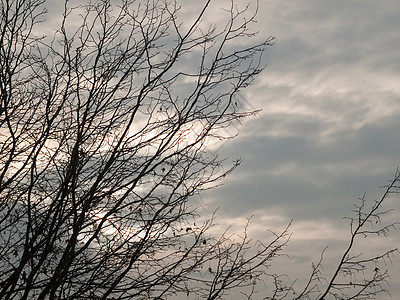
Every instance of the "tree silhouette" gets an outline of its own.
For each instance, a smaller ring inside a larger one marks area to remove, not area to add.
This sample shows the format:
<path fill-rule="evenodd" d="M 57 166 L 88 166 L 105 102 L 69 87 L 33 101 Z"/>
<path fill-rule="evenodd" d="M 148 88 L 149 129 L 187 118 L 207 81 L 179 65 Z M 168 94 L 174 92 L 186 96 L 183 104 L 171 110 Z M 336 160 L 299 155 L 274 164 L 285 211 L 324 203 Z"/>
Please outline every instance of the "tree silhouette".
<path fill-rule="evenodd" d="M 243 235 L 232 236 L 227 233 L 217 236 L 209 234 L 215 217 L 199 219 L 199 205 L 192 197 L 218 185 L 219 181 L 239 165 L 239 160 L 230 165 L 208 150 L 206 146 L 230 137 L 226 129 L 255 113 L 238 104 L 237 94 L 249 85 L 263 69 L 261 55 L 274 41 L 273 37 L 254 44 L 251 28 L 257 13 L 257 3 L 242 7 L 233 2 L 220 13 L 224 23 L 213 24 L 205 20 L 213 2 L 206 0 L 192 21 L 182 22 L 179 4 L 173 1 L 98 0 L 79 5 L 65 0 L 59 28 L 49 35 L 40 35 L 46 23 L 45 0 L 2 0 L 0 6 L 0 282 L 0 299 L 162 299 L 178 297 L 221 299 L 236 289 L 249 299 L 256 295 L 258 284 L 272 277 L 271 299 L 281 299 L 293 294 L 296 299 L 309 299 L 317 289 L 315 283 L 320 282 L 319 263 L 312 271 L 310 282 L 301 294 L 295 294 L 292 285 L 284 285 L 280 276 L 267 273 L 268 263 L 281 252 L 289 237 L 288 227 L 265 243 L 251 240 L 245 227 Z M 344 291 L 349 287 L 379 287 L 368 295 L 376 295 L 387 275 L 378 270 L 369 282 L 351 284 L 338 288 L 337 275 L 341 272 L 357 272 L 359 266 L 371 262 L 358 259 L 346 251 L 336 273 L 320 297 L 335 296 L 335 288 Z M 352 239 L 361 234 L 370 234 L 362 227 L 373 218 L 379 218 L 380 201 L 368 215 L 363 213 L 364 203 L 359 208 L 358 219 L 352 219 Z M 385 233 L 389 227 L 383 227 L 374 233 Z M 393 191 L 398 175 L 388 190 Z"/>

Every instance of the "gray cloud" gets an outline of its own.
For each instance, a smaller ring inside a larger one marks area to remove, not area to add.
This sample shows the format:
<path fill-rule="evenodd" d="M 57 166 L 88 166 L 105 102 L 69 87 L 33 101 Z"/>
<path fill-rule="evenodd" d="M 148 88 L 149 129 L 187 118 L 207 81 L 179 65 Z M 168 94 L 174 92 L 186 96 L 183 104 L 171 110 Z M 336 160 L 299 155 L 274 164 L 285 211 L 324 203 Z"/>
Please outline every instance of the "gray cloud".
<path fill-rule="evenodd" d="M 243 92 L 244 99 L 254 108 L 263 108 L 262 112 L 241 127 L 239 138 L 222 145 L 222 154 L 231 158 L 244 157 L 244 162 L 232 176 L 226 178 L 224 186 L 206 193 L 201 198 L 210 209 L 221 206 L 219 224 L 232 224 L 252 214 L 256 214 L 254 222 L 260 236 L 263 232 L 259 227 L 283 228 L 290 219 L 294 218 L 292 247 L 293 261 L 280 268 L 289 271 L 293 262 L 302 271 L 311 261 L 319 259 L 319 253 L 325 245 L 330 245 L 332 258 L 340 249 L 339 242 L 343 241 L 343 232 L 347 232 L 342 216 L 351 214 L 352 205 L 366 190 L 368 199 L 375 200 L 382 191 L 378 187 L 387 183 L 400 163 L 400 42 L 400 6 L 398 1 L 346 0 L 333 1 L 306 0 L 302 1 L 260 1 L 259 21 L 257 27 L 262 37 L 277 36 L 277 44 L 268 50 L 264 58 L 269 67 L 248 90 Z M 198 3 L 183 4 L 181 14 L 182 20 L 188 20 L 199 10 Z M 53 17 L 63 8 L 49 0 L 51 27 L 56 28 L 60 20 Z M 398 246 L 400 238 L 397 231 L 392 239 L 385 239 L 384 246 Z M 392 276 L 393 283 L 392 296 L 400 295 L 398 276 Z M 210 12 L 210 21 L 222 11 L 216 9 L 218 3 Z M 400 209 L 399 201 L 390 201 L 391 206 Z M 400 215 L 397 209 L 394 216 Z"/>
<path fill-rule="evenodd" d="M 223 145 L 222 153 L 230 157 L 243 157 L 244 163 L 231 177 L 227 178 L 224 186 L 207 194 L 203 197 L 210 206 L 220 206 L 224 218 L 237 218 L 254 214 L 268 225 L 275 226 L 268 221 L 268 217 L 281 220 L 274 225 L 279 226 L 293 218 L 295 265 L 312 258 L 317 261 L 320 248 L 310 248 L 310 240 L 295 241 L 296 237 L 307 235 L 307 228 L 316 228 L 320 237 L 328 234 L 323 232 L 331 227 L 341 229 L 329 233 L 329 239 L 319 238 L 317 245 L 335 245 L 337 240 L 342 240 L 347 230 L 342 217 L 350 215 L 354 202 L 366 192 L 368 200 L 375 201 L 383 192 L 380 186 L 388 183 L 400 162 L 400 46 L 400 7 L 395 0 L 382 2 L 370 1 L 310 1 L 261 3 L 259 27 L 262 35 L 272 35 L 277 37 L 277 44 L 267 52 L 264 59 L 269 66 L 252 87 L 242 95 L 254 107 L 263 109 L 259 116 L 249 121 L 241 128 L 239 138 Z M 393 238 L 380 241 L 382 247 L 397 247 L 400 239 L 399 234 L 395 232 Z M 397 210 L 390 217 L 398 220 L 400 206 L 399 201 L 392 199 L 386 203 Z M 399 295 L 397 275 L 393 279 L 392 297 Z M 306 222 L 310 227 L 299 226 Z M 338 254 L 333 251 L 332 257 Z"/>

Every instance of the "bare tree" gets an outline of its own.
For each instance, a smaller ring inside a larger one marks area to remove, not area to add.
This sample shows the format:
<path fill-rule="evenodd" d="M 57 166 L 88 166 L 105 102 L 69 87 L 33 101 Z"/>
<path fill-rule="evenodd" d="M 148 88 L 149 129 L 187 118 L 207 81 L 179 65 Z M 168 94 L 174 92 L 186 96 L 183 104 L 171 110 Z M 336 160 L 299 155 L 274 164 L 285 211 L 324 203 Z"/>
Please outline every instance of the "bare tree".
<path fill-rule="evenodd" d="M 65 1 L 59 29 L 51 36 L 36 35 L 46 15 L 42 0 L 9 0 L 1 2 L 0 78 L 1 90 L 1 170 L 0 269 L 0 299 L 136 299 L 163 298 L 180 293 L 216 299 L 232 288 L 250 286 L 261 272 L 257 271 L 282 245 L 277 242 L 285 233 L 277 237 L 275 243 L 265 247 L 260 244 L 256 253 L 247 257 L 248 237 L 236 243 L 228 235 L 216 239 L 206 234 L 213 220 L 196 224 L 197 205 L 187 202 L 194 195 L 217 184 L 218 180 L 233 170 L 240 162 L 224 167 L 224 161 L 205 150 L 207 143 L 226 138 L 224 129 L 254 112 L 239 111 L 236 96 L 262 69 L 260 57 L 273 38 L 252 45 L 246 40 L 256 33 L 249 31 L 258 7 L 252 13 L 249 6 L 241 8 L 232 3 L 228 10 L 223 11 L 226 23 L 219 28 L 204 21 L 211 1 L 206 1 L 190 25 L 180 23 L 178 3 L 168 1 L 94 1 L 84 5 L 73 5 L 72 1 Z M 243 40 L 243 48 L 233 48 L 235 40 Z"/>
<path fill-rule="evenodd" d="M 340 257 L 337 265 L 330 276 L 326 276 L 322 267 L 323 263 L 323 252 L 319 261 L 312 265 L 312 271 L 308 281 L 304 288 L 294 299 L 375 299 L 382 294 L 389 294 L 388 287 L 389 276 L 387 266 L 391 264 L 393 256 L 400 251 L 396 248 L 390 248 L 382 253 L 370 253 L 358 245 L 362 241 L 371 236 L 375 237 L 378 236 L 385 237 L 400 224 L 398 221 L 384 221 L 385 217 L 387 217 L 391 210 L 385 209 L 383 205 L 389 196 L 393 194 L 397 195 L 399 191 L 400 173 L 397 169 L 395 176 L 385 188 L 384 192 L 381 198 L 375 201 L 369 206 L 365 195 L 359 199 L 359 204 L 354 204 L 353 217 L 344 217 L 350 222 L 350 230 L 348 243 L 343 253 Z"/>
<path fill-rule="evenodd" d="M 219 11 L 225 23 L 215 25 L 205 20 L 212 3 L 207 0 L 190 22 L 181 23 L 179 3 L 173 1 L 99 0 L 80 6 L 65 0 L 59 29 L 45 37 L 37 34 L 46 23 L 45 0 L 2 0 L 0 6 L 0 259 L 0 299 L 164 299 L 172 297 L 221 299 L 237 288 L 247 300 L 258 296 L 256 285 L 272 278 L 271 299 L 311 299 L 321 278 L 318 264 L 312 271 L 310 282 L 301 293 L 295 295 L 292 285 L 284 285 L 284 276 L 266 273 L 269 262 L 281 252 L 289 237 L 288 227 L 267 243 L 250 241 L 245 228 L 242 236 L 231 236 L 226 233 L 217 238 L 209 233 L 215 218 L 199 219 L 199 205 L 193 197 L 202 191 L 217 186 L 219 181 L 239 165 L 239 160 L 230 165 L 205 148 L 216 141 L 229 138 L 226 129 L 256 112 L 243 110 L 238 93 L 249 85 L 262 70 L 261 55 L 275 41 L 272 37 L 255 44 L 252 39 L 256 33 L 251 30 L 257 11 L 257 2 L 240 8 L 233 0 L 228 9 Z M 370 281 L 340 286 L 337 280 L 339 273 L 354 273 L 375 259 L 363 260 L 350 254 L 355 237 L 369 233 L 363 226 L 380 217 L 381 202 L 377 202 L 370 213 L 364 214 L 364 201 L 358 209 L 358 219 L 352 219 L 351 242 L 334 275 L 319 298 L 327 299 L 328 295 L 341 299 L 336 290 L 343 294 L 349 288 L 356 290 L 355 299 L 363 299 L 364 292 L 386 281 L 386 274 L 376 271 Z M 382 227 L 373 233 L 386 233 L 389 227 Z M 379 289 L 368 294 L 370 298 L 379 293 Z M 389 252 L 375 258 L 382 259 L 393 252 Z M 392 191 L 399 176 L 387 190 Z"/>

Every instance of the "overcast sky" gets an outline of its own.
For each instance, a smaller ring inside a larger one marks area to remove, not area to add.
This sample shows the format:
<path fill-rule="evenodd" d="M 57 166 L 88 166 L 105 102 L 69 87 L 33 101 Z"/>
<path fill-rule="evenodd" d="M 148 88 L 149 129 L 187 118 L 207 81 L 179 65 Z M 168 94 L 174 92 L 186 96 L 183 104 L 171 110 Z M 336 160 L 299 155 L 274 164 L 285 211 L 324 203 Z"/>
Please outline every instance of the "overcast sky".
<path fill-rule="evenodd" d="M 255 215 L 253 221 L 257 234 L 262 235 L 264 227 L 281 228 L 293 218 L 292 240 L 287 249 L 292 259 L 289 264 L 294 277 L 304 273 L 304 266 L 310 267 L 312 261 L 318 260 L 320 251 L 327 245 L 327 261 L 338 259 L 343 240 L 348 238 L 347 222 L 341 217 L 351 215 L 352 205 L 366 192 L 366 198 L 374 202 L 384 191 L 378 187 L 387 184 L 400 164 L 400 4 L 398 0 L 373 1 L 368 0 L 324 1 L 319 0 L 285 1 L 264 1 L 260 2 L 258 27 L 262 36 L 272 35 L 277 38 L 276 44 L 266 53 L 267 68 L 243 95 L 244 100 L 255 108 L 262 108 L 260 115 L 248 120 L 240 130 L 239 138 L 223 145 L 222 152 L 231 158 L 242 157 L 245 161 L 226 181 L 224 186 L 203 196 L 203 201 L 214 207 L 220 207 L 219 222 L 236 224 L 250 215 Z M 400 257 L 396 257 L 391 271 L 392 283 L 390 288 L 393 299 L 400 297 L 400 270 Z M 395 231 L 391 237 L 368 243 L 368 249 L 398 247 L 400 243 L 400 231 Z M 386 207 L 396 209 L 391 217 L 399 218 L 399 198 L 392 197 Z"/>
<path fill-rule="evenodd" d="M 276 36 L 276 44 L 267 51 L 264 58 L 268 66 L 249 89 L 243 92 L 243 104 L 262 110 L 260 114 L 250 119 L 240 128 L 238 138 L 222 145 L 220 152 L 231 159 L 242 157 L 244 162 L 231 176 L 227 177 L 224 186 L 202 195 L 202 201 L 210 210 L 220 207 L 217 222 L 223 226 L 243 224 L 247 217 L 253 215 L 252 232 L 256 238 L 263 239 L 266 228 L 281 230 L 293 219 L 293 236 L 286 251 L 292 259 L 279 267 L 281 272 L 287 271 L 292 279 L 307 275 L 313 261 L 317 261 L 322 250 L 327 246 L 325 276 L 329 277 L 329 265 L 338 260 L 349 233 L 347 223 L 342 217 L 351 215 L 354 203 L 366 192 L 366 198 L 372 202 L 384 192 L 378 187 L 387 184 L 400 164 L 400 2 L 396 0 L 330 0 L 273 1 L 261 0 L 257 26 L 261 37 Z M 400 245 L 400 230 L 393 233 L 390 238 L 365 242 L 369 250 L 382 251 Z M 400 255 L 393 260 L 390 292 L 394 300 L 400 298 L 400 270 Z M 196 13 L 196 1 L 182 1 L 182 15 Z M 393 197 L 386 203 L 388 208 L 396 208 L 391 217 L 399 219 L 399 197 Z M 241 4 L 247 0 L 237 0 Z"/>

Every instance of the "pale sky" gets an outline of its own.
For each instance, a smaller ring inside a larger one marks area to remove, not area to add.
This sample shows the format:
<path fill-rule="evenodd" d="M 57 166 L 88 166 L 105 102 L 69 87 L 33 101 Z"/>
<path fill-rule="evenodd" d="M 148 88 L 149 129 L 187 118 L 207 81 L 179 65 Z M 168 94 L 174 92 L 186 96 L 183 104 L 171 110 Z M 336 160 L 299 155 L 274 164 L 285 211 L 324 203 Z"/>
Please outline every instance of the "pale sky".
<path fill-rule="evenodd" d="M 396 0 L 318 0 L 276 1 L 260 0 L 258 20 L 259 37 L 276 36 L 276 44 L 265 53 L 264 60 L 268 66 L 251 87 L 242 93 L 243 104 L 262 111 L 238 129 L 239 136 L 218 148 L 222 154 L 232 160 L 241 156 L 244 162 L 233 174 L 226 178 L 224 185 L 201 196 L 204 206 L 211 211 L 220 206 L 216 222 L 223 226 L 233 225 L 235 229 L 250 216 L 254 215 L 251 230 L 256 238 L 264 239 L 266 228 L 281 231 L 293 218 L 293 235 L 286 251 L 292 259 L 279 264 L 279 271 L 288 273 L 292 279 L 306 277 L 309 273 L 312 261 L 317 261 L 322 250 L 328 245 L 325 277 L 329 277 L 330 265 L 338 260 L 349 232 L 346 221 L 341 217 L 352 215 L 353 203 L 366 192 L 367 198 L 373 202 L 384 192 L 378 187 L 387 184 L 400 164 L 400 2 Z M 391 273 L 390 291 L 392 298 L 383 295 L 377 299 L 400 299 L 400 254 L 393 261 L 394 266 L 387 265 Z M 400 246 L 400 230 L 392 233 L 391 237 L 367 243 L 368 250 L 379 251 Z M 193 15 L 202 1 L 182 0 L 182 14 Z M 400 197 L 393 197 L 386 207 L 396 209 L 390 217 L 400 220 Z M 237 0 L 241 5 L 248 0 Z M 55 2 L 49 1 L 50 8 Z"/>
<path fill-rule="evenodd" d="M 240 133 L 238 138 L 223 145 L 222 152 L 231 158 L 242 157 L 244 162 L 226 181 L 224 186 L 203 196 L 203 200 L 213 207 L 219 207 L 219 224 L 236 223 L 254 214 L 253 224 L 261 239 L 263 234 L 262 227 L 271 227 L 277 230 L 293 219 L 293 235 L 287 250 L 291 257 L 287 267 L 281 265 L 282 269 L 289 270 L 293 278 L 307 276 L 312 261 L 318 261 L 320 251 L 328 245 L 327 254 L 333 262 L 339 259 L 340 250 L 344 247 L 342 243 L 349 233 L 346 221 L 341 217 L 351 215 L 354 202 L 366 192 L 366 198 L 372 202 L 384 192 L 378 187 L 387 184 L 400 164 L 400 12 L 400 2 L 396 0 L 374 1 L 365 0 L 327 1 L 316 0 L 294 1 L 262 1 L 261 2 L 258 27 L 262 36 L 276 36 L 276 43 L 266 54 L 267 68 L 243 95 L 244 100 L 253 107 L 262 109 L 260 115 L 249 120 L 239 129 Z M 393 266 L 387 265 L 392 275 L 390 289 L 393 300 L 400 298 L 400 255 L 393 260 Z M 400 244 L 400 231 L 394 231 L 390 237 L 371 242 L 362 250 L 397 248 Z M 386 207 L 395 209 L 391 216 L 399 221 L 400 211 L 399 197 L 393 197 Z M 377 299 L 387 299 L 384 294 Z M 325 275 L 329 277 L 329 266 Z"/>

